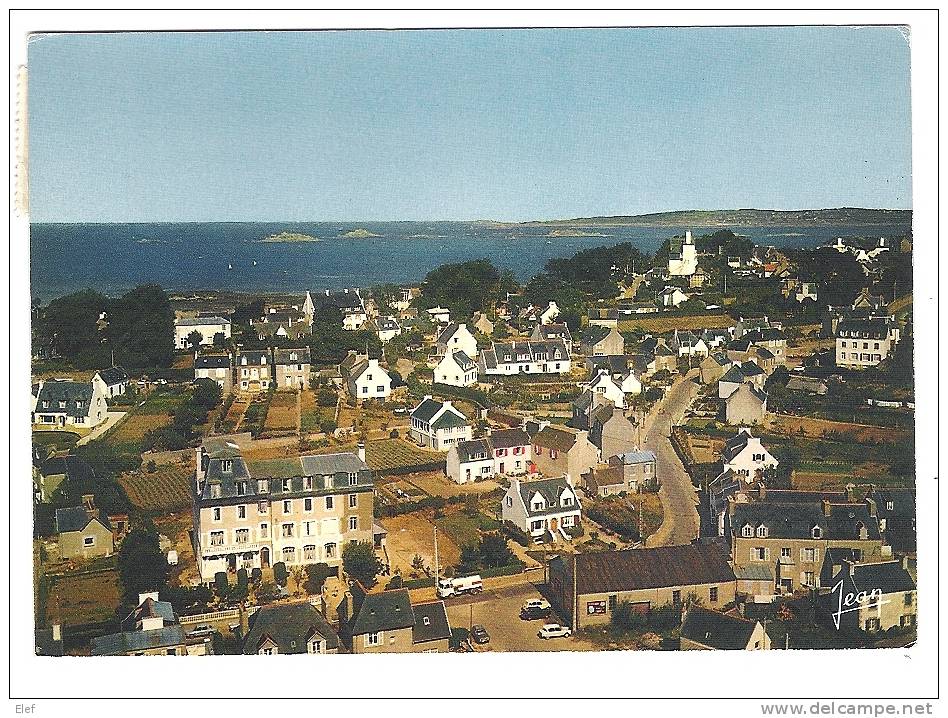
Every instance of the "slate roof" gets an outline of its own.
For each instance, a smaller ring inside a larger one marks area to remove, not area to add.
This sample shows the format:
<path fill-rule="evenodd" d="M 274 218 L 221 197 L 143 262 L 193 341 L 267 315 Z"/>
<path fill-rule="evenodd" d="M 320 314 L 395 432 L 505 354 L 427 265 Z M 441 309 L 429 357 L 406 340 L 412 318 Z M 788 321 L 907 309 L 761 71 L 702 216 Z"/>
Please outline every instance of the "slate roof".
<path fill-rule="evenodd" d="M 650 450 L 642 451 L 631 451 L 615 455 L 612 459 L 619 463 L 627 465 L 631 465 L 652 462 L 656 461 L 656 454 Z"/>
<path fill-rule="evenodd" d="M 769 564 L 761 563 L 749 563 L 742 565 L 734 566 L 735 576 L 738 580 L 763 581 L 767 581 L 774 582 L 774 577 L 773 570 Z"/>
<path fill-rule="evenodd" d="M 534 329 L 534 334 L 538 335 L 538 338 L 542 340 L 559 339 L 571 339 L 571 335 L 568 326 L 564 323 L 551 323 L 546 325 L 538 324 Z"/>
<path fill-rule="evenodd" d="M 825 516 L 821 502 L 777 503 L 766 500 L 735 505 L 731 526 L 735 535 L 740 536 L 744 526 L 749 524 L 755 529 L 762 525 L 767 526 L 768 538 L 813 539 L 812 528 L 820 527 L 820 538 L 826 540 L 859 540 L 858 523 L 866 527 L 868 540 L 880 540 L 878 520 L 870 516 L 865 504 L 830 504 L 830 516 Z"/>
<path fill-rule="evenodd" d="M 885 339 L 888 335 L 888 323 L 883 319 L 871 318 L 873 319 L 842 319 L 837 324 L 836 336 L 843 338 L 850 337 L 855 338 L 878 339 Z"/>
<path fill-rule="evenodd" d="M 49 380 L 43 382 L 37 397 L 36 412 L 55 413 L 65 413 L 71 417 L 83 417 L 87 415 L 93 394 L 93 388 L 90 382 L 83 383 L 65 380 Z M 59 401 L 67 402 L 65 408 L 60 408 Z M 44 401 L 50 402 L 48 407 L 42 406 Z"/>
<path fill-rule="evenodd" d="M 182 645 L 186 643 L 186 633 L 181 625 L 173 625 L 157 629 L 142 631 L 129 631 L 91 638 L 91 652 L 93 656 L 113 656 L 151 649 L 168 648 Z"/>
<path fill-rule="evenodd" d="M 742 339 L 754 344 L 758 342 L 771 341 L 777 341 L 784 340 L 785 336 L 781 330 L 771 327 L 760 328 L 755 329 L 742 335 Z"/>
<path fill-rule="evenodd" d="M 520 482 L 519 491 L 529 517 L 543 516 L 549 514 L 560 513 L 564 510 L 580 509 L 578 499 L 574 498 L 574 504 L 568 508 L 559 505 L 560 496 L 565 488 L 573 491 L 564 477 L 558 478 L 547 478 Z M 544 499 L 546 505 L 545 509 L 535 510 L 531 507 L 531 499 L 535 493 L 539 493 Z"/>
<path fill-rule="evenodd" d="M 101 379 L 109 386 L 113 386 L 128 381 L 129 377 L 126 371 L 120 367 L 111 367 L 99 371 L 98 374 Z"/>
<path fill-rule="evenodd" d="M 340 473 L 353 473 L 370 469 L 366 463 L 360 459 L 357 455 L 350 452 L 301 456 L 300 461 L 304 473 L 309 476 L 326 475 L 332 475 Z"/>
<path fill-rule="evenodd" d="M 91 481 L 95 478 L 93 469 L 86 461 L 79 457 L 74 455 L 68 455 L 63 457 L 53 457 L 44 462 L 40 470 L 42 475 L 46 476 L 62 474 L 72 481 L 85 483 Z"/>
<path fill-rule="evenodd" d="M 600 487 L 621 485 L 625 483 L 624 474 L 622 467 L 618 465 L 610 465 L 603 468 L 595 467 L 588 472 L 583 476 L 588 486 L 597 493 Z"/>
<path fill-rule="evenodd" d="M 237 352 L 236 361 L 237 365 L 243 365 L 242 359 L 247 358 L 246 366 L 258 365 L 257 366 L 269 365 L 270 357 L 268 350 L 243 350 Z"/>
<path fill-rule="evenodd" d="M 745 650 L 759 622 L 695 606 L 691 606 L 685 613 L 681 627 L 681 637 L 716 650 Z"/>
<path fill-rule="evenodd" d="M 593 346 L 608 337 L 611 332 L 610 328 L 599 325 L 592 325 L 580 331 L 580 338 L 582 343 L 589 346 Z"/>
<path fill-rule="evenodd" d="M 548 341 L 528 341 L 494 342 L 489 349 L 484 349 L 481 354 L 487 368 L 496 368 L 499 363 L 513 363 L 545 361 L 565 361 L 571 358 L 563 340 L 550 340 Z M 520 354 L 526 354 L 530 358 L 518 359 Z M 509 360 L 505 359 L 507 355 L 511 356 Z"/>
<path fill-rule="evenodd" d="M 725 552 L 713 545 L 691 544 L 676 546 L 584 553 L 576 555 L 576 590 L 579 595 L 594 593 L 608 593 L 658 588 L 731 582 L 736 579 Z"/>
<path fill-rule="evenodd" d="M 544 448 L 552 448 L 560 451 L 567 452 L 572 449 L 579 437 L 577 430 L 571 430 L 565 427 L 550 425 L 539 431 L 533 438 L 533 443 Z"/>
<path fill-rule="evenodd" d="M 452 354 L 454 360 L 462 370 L 467 371 L 475 366 L 475 361 L 468 356 L 465 352 L 456 349 Z"/>
<path fill-rule="evenodd" d="M 339 648 L 339 636 L 322 614 L 309 601 L 291 604 L 262 606 L 250 619 L 249 628 L 242 646 L 242 653 L 246 655 L 256 654 L 262 645 L 268 638 L 275 643 L 279 654 L 299 654 L 308 652 L 307 643 L 316 633 L 325 640 L 327 650 L 335 650 Z"/>
<path fill-rule="evenodd" d="M 767 401 L 767 393 L 750 384 L 742 384 L 731 394 L 726 398 L 726 402 L 730 402 L 737 399 L 737 398 L 742 392 L 746 394 L 748 393 L 758 401 L 762 405 Z"/>
<path fill-rule="evenodd" d="M 231 368 L 230 357 L 225 355 L 208 355 L 204 356 L 200 356 L 194 361 L 194 369 L 216 369 L 220 368 L 227 369 Z"/>
<path fill-rule="evenodd" d="M 492 431 L 489 437 L 490 445 L 495 449 L 510 448 L 529 445 L 531 443 L 530 438 L 524 430 L 519 428 Z"/>
<path fill-rule="evenodd" d="M 275 364 L 279 365 L 302 364 L 310 364 L 310 347 L 304 347 L 298 348 L 276 349 L 274 352 Z M 291 354 L 297 354 L 296 360 L 291 358 Z"/>
<path fill-rule="evenodd" d="M 746 378 L 740 366 L 735 364 L 731 366 L 719 380 L 719 383 L 732 383 L 739 384 L 743 383 Z"/>
<path fill-rule="evenodd" d="M 401 328 L 398 323 L 393 317 L 388 316 L 386 317 L 382 317 L 377 320 L 377 327 L 379 331 L 395 331 Z"/>
<path fill-rule="evenodd" d="M 360 635 L 382 631 L 409 628 L 415 626 L 415 618 L 407 589 L 386 590 L 379 593 L 366 594 L 362 600 L 351 629 L 352 635 Z"/>
<path fill-rule="evenodd" d="M 468 423 L 466 418 L 453 406 L 447 409 L 437 416 L 445 404 L 439 401 L 426 397 L 411 414 L 411 418 L 430 424 L 431 430 L 436 430 L 451 427 L 463 426 Z M 432 424 L 432 419 L 437 417 Z"/>
<path fill-rule="evenodd" d="M 728 463 L 742 451 L 744 450 L 751 439 L 754 438 L 748 429 L 741 429 L 737 434 L 726 441 L 722 450 L 721 458 L 724 463 Z"/>
<path fill-rule="evenodd" d="M 145 619 L 159 617 L 168 624 L 178 623 L 171 603 L 166 601 L 157 601 L 150 597 L 148 597 L 126 617 L 122 623 L 122 628 L 129 630 L 134 630 L 139 622 Z"/>
<path fill-rule="evenodd" d="M 35 654 L 39 656 L 53 656 L 60 657 L 64 655 L 64 645 L 62 640 L 54 640 L 52 628 L 46 629 L 36 629 L 34 633 L 34 642 Z"/>
<path fill-rule="evenodd" d="M 56 509 L 55 516 L 55 524 L 57 533 L 64 533 L 77 531 L 81 531 L 87 527 L 93 520 L 97 520 L 101 523 L 108 529 L 109 527 L 108 521 L 105 517 L 99 518 L 90 515 L 84 506 L 69 507 Z"/>
<path fill-rule="evenodd" d="M 869 493 L 869 498 L 875 500 L 877 505 L 877 517 L 889 519 L 914 519 L 916 515 L 916 490 L 909 488 L 876 488 Z M 893 506 L 892 510 L 888 509 L 888 504 L 891 500 Z"/>
<path fill-rule="evenodd" d="M 427 423 L 434 417 L 443 405 L 441 402 L 430 398 L 426 398 L 411 412 L 411 417 Z"/>
<path fill-rule="evenodd" d="M 603 369 L 607 370 L 612 374 L 626 374 L 629 368 L 630 361 L 628 356 L 622 355 L 610 355 L 608 356 L 598 356 L 588 357 L 586 361 L 587 366 L 590 367 L 591 375 L 595 375 L 599 369 Z"/>
<path fill-rule="evenodd" d="M 710 354 L 706 357 L 704 361 L 710 361 L 716 364 L 721 367 L 727 366 L 731 364 L 731 360 L 727 358 L 726 354 L 722 352 L 715 352 Z"/>
<path fill-rule="evenodd" d="M 454 334 L 458 332 L 460 328 L 460 323 L 452 321 L 440 332 L 437 338 L 437 343 L 446 345 L 454 335 Z"/>
<path fill-rule="evenodd" d="M 821 380 L 816 378 L 810 377 L 792 376 L 786 386 L 787 390 L 792 391 L 804 391 L 812 393 L 823 394 L 827 393 L 828 389 L 827 385 Z"/>
<path fill-rule="evenodd" d="M 208 317 L 195 317 L 176 319 L 174 324 L 181 327 L 194 326 L 219 325 L 229 325 L 232 323 L 228 319 L 217 316 L 212 316 Z"/>
<path fill-rule="evenodd" d="M 857 564 L 853 567 L 850 575 L 843 585 L 843 594 L 861 591 L 870 591 L 877 588 L 882 590 L 883 594 L 908 592 L 916 590 L 916 584 L 907 570 L 903 568 L 900 561 L 888 561 L 890 562 Z"/>
<path fill-rule="evenodd" d="M 486 439 L 477 439 L 469 441 L 462 441 L 455 445 L 460 462 L 468 462 L 474 460 L 479 460 L 490 459 L 492 455 L 491 449 Z"/>
<path fill-rule="evenodd" d="M 449 639 L 451 635 L 451 631 L 446 611 L 445 603 L 441 600 L 428 603 L 416 604 L 411 605 L 415 618 L 412 637 L 413 644 L 425 643 L 431 641 Z"/>

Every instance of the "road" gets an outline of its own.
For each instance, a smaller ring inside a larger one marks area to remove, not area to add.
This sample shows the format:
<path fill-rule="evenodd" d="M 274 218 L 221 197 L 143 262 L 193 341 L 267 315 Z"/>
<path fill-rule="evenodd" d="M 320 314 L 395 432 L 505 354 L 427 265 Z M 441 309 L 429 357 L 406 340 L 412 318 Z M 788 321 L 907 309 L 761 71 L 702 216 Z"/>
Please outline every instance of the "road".
<path fill-rule="evenodd" d="M 688 544 L 698 536 L 699 518 L 696 506 L 698 498 L 690 479 L 672 445 L 669 437 L 672 426 L 679 422 L 697 394 L 697 386 L 691 378 L 697 375 L 697 370 L 693 370 L 687 375 L 677 380 L 668 391 L 663 399 L 655 405 L 646 420 L 646 430 L 643 447 L 654 452 L 657 458 L 657 474 L 661 483 L 660 493 L 664 512 L 663 522 L 657 531 L 646 539 L 646 546 L 662 546 Z"/>

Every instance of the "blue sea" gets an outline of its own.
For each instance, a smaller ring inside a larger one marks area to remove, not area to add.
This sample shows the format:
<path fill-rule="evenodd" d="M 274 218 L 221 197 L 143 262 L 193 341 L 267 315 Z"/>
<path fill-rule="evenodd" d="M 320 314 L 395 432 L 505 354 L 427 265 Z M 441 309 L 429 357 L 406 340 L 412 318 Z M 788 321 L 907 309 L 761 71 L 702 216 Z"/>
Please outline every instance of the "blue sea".
<path fill-rule="evenodd" d="M 453 222 L 275 223 L 45 224 L 31 225 L 31 294 L 44 301 L 89 287 L 114 296 L 143 283 L 157 283 L 169 291 L 224 290 L 242 292 L 285 292 L 420 281 L 428 271 L 442 264 L 486 257 L 501 269 L 509 269 L 523 282 L 539 272 L 551 257 L 568 257 L 586 248 L 630 242 L 645 252 L 653 253 L 664 240 L 684 231 L 673 227 L 625 227 L 586 229 L 601 236 L 551 237 L 547 227 L 498 228 L 480 223 Z M 907 226 L 741 227 L 734 230 L 760 244 L 781 247 L 813 247 L 846 235 L 899 236 Z M 304 243 L 265 243 L 260 240 L 282 232 L 303 233 L 321 241 Z M 344 234 L 361 228 L 377 237 L 349 238 Z M 691 227 L 697 236 L 719 228 Z"/>

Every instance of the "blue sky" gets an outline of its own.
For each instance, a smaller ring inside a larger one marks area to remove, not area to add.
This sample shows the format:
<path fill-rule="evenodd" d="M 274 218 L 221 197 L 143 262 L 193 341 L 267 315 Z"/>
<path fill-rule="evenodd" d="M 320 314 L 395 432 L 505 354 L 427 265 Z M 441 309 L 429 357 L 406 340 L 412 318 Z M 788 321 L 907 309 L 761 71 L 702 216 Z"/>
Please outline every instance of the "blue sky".
<path fill-rule="evenodd" d="M 29 47 L 30 186 L 32 221 L 93 222 L 134 221 L 524 220 L 676 210 L 750 207 L 786 209 L 849 206 L 908 208 L 912 205 L 909 43 L 895 28 L 664 29 L 59 35 L 34 38 Z"/>

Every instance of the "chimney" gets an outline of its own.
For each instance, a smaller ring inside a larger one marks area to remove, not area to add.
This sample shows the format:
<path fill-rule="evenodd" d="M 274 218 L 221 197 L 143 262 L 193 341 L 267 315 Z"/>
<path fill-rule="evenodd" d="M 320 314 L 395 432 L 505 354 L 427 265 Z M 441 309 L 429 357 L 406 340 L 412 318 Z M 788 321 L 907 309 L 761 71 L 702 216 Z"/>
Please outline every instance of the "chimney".
<path fill-rule="evenodd" d="M 901 558 L 900 563 L 901 567 L 908 572 L 910 569 L 910 557 L 907 555 L 905 555 Z M 55 629 L 57 627 L 54 627 L 54 631 Z"/>
<path fill-rule="evenodd" d="M 62 641 L 61 623 L 57 622 L 53 623 L 51 627 L 52 633 L 52 640 L 58 642 Z"/>
<path fill-rule="evenodd" d="M 855 498 L 855 485 L 851 483 L 845 484 L 845 493 L 847 502 L 854 502 Z"/>
<path fill-rule="evenodd" d="M 876 501 L 872 499 L 867 497 L 865 500 L 870 517 L 877 518 L 877 506 Z"/>
<path fill-rule="evenodd" d="M 357 448 L 357 454 L 360 460 L 365 464 L 366 458 L 366 447 L 364 442 L 359 442 Z"/>
<path fill-rule="evenodd" d="M 822 499 L 822 509 L 824 516 L 830 517 L 832 510 L 830 501 L 826 499 Z"/>
<path fill-rule="evenodd" d="M 686 231 L 685 239 L 685 243 L 688 244 L 692 244 L 693 241 L 692 236 L 692 232 L 689 230 Z"/>

